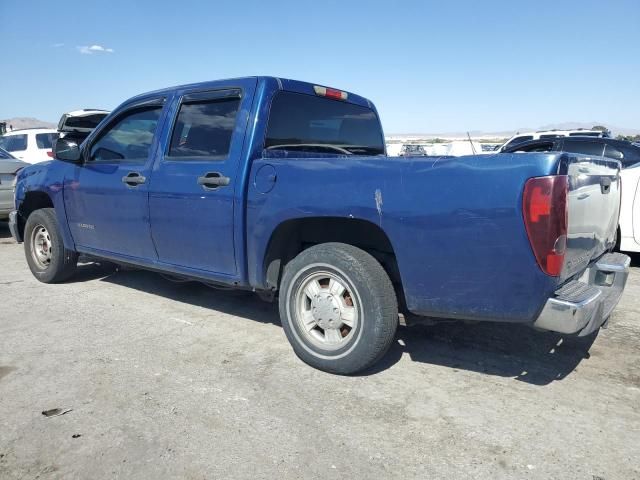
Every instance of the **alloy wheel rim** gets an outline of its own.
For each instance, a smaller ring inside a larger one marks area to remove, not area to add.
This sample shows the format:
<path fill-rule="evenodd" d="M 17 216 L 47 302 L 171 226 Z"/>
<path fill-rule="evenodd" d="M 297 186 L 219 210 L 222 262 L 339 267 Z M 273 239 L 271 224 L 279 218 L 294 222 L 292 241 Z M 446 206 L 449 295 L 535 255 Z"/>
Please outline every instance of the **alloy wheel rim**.
<path fill-rule="evenodd" d="M 359 309 L 356 296 L 345 280 L 328 271 L 320 271 L 313 273 L 300 282 L 295 297 L 295 316 L 301 333 L 314 344 L 325 350 L 336 350 L 346 345 L 354 337 L 359 321 Z"/>
<path fill-rule="evenodd" d="M 50 235 L 47 229 L 42 225 L 38 225 L 32 230 L 31 241 L 31 254 L 34 261 L 40 269 L 47 269 L 51 263 L 52 257 L 52 251 L 51 253 L 52 244 Z"/>

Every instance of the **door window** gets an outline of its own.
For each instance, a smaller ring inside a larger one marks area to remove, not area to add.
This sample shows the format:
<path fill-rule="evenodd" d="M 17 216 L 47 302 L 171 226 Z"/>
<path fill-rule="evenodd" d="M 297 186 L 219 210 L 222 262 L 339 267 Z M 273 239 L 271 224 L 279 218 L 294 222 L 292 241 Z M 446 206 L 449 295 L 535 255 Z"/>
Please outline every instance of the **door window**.
<path fill-rule="evenodd" d="M 224 160 L 228 155 L 232 136 L 236 122 L 236 117 L 240 103 L 240 97 L 219 98 L 186 103 L 181 105 L 173 132 L 169 153 L 170 160 L 186 160 L 195 157 L 205 157 L 209 160 L 214 159 Z"/>
<path fill-rule="evenodd" d="M 153 106 L 134 110 L 123 115 L 91 146 L 90 157 L 91 162 L 109 163 L 126 161 L 128 163 L 137 163 L 144 164 L 149 156 L 149 152 L 160 115 L 162 111 L 162 106 Z"/>
<path fill-rule="evenodd" d="M 54 140 L 57 139 L 58 135 L 57 133 L 41 133 L 35 135 L 36 139 L 37 149 L 51 149 Z"/>

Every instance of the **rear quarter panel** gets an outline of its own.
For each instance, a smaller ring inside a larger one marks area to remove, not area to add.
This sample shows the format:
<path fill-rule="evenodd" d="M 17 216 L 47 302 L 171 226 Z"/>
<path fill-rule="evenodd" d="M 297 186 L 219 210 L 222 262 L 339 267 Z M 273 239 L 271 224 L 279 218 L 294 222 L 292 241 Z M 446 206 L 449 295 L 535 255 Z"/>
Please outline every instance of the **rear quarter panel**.
<path fill-rule="evenodd" d="M 524 227 L 521 208 L 524 182 L 531 177 L 552 174 L 557 170 L 559 154 L 536 154 L 521 156 L 502 154 L 441 159 L 414 157 L 405 158 L 373 157 L 347 158 L 261 158 L 254 161 L 251 169 L 247 201 L 247 246 L 249 282 L 255 286 L 263 286 L 265 274 L 263 260 L 271 234 L 280 223 L 293 218 L 310 217 L 341 217 L 365 220 L 380 226 L 390 240 L 396 255 L 408 308 L 415 314 L 444 317 L 521 322 L 532 321 L 557 285 L 557 280 L 544 274 L 536 263 Z M 265 164 L 270 164 L 276 171 L 277 180 L 273 190 L 264 195 L 255 189 L 255 173 Z"/>

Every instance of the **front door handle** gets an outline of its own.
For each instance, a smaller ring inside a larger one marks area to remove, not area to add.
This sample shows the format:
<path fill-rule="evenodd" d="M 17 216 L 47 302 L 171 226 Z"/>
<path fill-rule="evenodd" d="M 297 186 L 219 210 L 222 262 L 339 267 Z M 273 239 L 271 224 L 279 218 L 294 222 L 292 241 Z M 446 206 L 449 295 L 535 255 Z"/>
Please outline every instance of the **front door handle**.
<path fill-rule="evenodd" d="M 122 177 L 122 182 L 128 185 L 128 186 L 135 187 L 146 182 L 146 177 L 145 177 L 141 175 L 137 172 L 131 172 L 126 175 L 127 176 Z"/>
<path fill-rule="evenodd" d="M 220 187 L 229 185 L 230 181 L 229 177 L 224 176 L 218 172 L 208 172 L 198 178 L 196 182 L 206 190 L 211 190 L 216 189 Z"/>

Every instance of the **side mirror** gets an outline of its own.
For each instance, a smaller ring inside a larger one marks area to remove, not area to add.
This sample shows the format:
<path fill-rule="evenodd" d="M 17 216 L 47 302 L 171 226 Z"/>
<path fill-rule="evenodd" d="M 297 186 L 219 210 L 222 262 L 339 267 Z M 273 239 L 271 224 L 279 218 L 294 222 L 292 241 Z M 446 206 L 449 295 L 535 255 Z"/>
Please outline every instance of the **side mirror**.
<path fill-rule="evenodd" d="M 57 140 L 55 144 L 55 158 L 62 161 L 66 161 L 72 163 L 81 163 L 82 156 L 78 144 L 74 141 L 63 138 Z"/>

